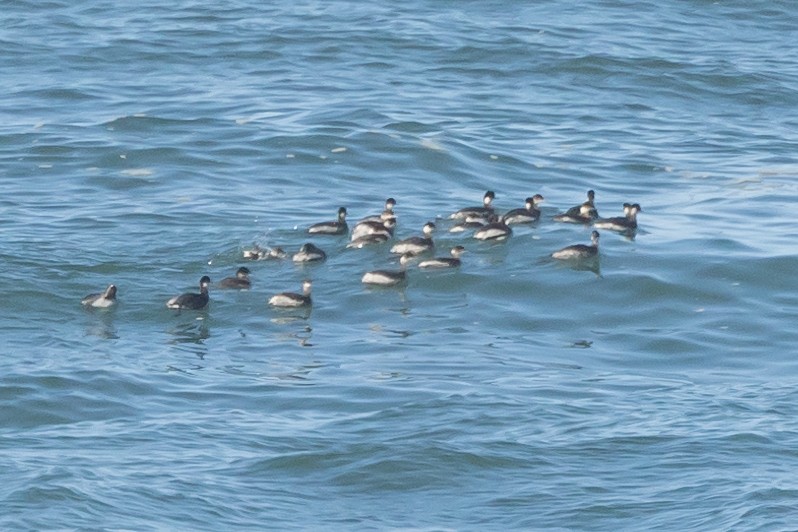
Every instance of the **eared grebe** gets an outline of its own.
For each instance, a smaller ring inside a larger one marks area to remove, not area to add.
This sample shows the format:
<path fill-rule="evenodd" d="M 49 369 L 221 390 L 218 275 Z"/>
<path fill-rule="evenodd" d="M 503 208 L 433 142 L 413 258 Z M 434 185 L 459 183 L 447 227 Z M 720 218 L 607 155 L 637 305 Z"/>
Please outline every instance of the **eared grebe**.
<path fill-rule="evenodd" d="M 101 293 L 95 293 L 85 296 L 81 301 L 82 305 L 98 308 L 107 308 L 116 304 L 117 287 L 112 284 L 107 287 L 105 291 Z"/>
<path fill-rule="evenodd" d="M 558 214 L 553 217 L 554 221 L 569 223 L 584 224 L 589 224 L 599 217 L 595 208 L 586 204 L 576 207 L 579 210 L 573 213 L 569 210 L 568 212 Z"/>
<path fill-rule="evenodd" d="M 514 224 L 531 223 L 537 221 L 541 214 L 538 206 L 544 199 L 542 195 L 537 194 L 532 197 L 526 198 L 524 207 L 515 209 L 505 213 L 502 219 L 506 224 L 510 225 Z"/>
<path fill-rule="evenodd" d="M 385 206 L 383 212 L 377 215 L 368 216 L 360 220 L 358 224 L 365 222 L 382 222 L 388 219 L 395 219 L 394 209 L 396 205 L 396 200 L 393 198 L 388 198 L 385 203 Z"/>
<path fill-rule="evenodd" d="M 346 220 L 347 211 L 345 207 L 340 207 L 338 211 L 338 218 L 336 221 L 324 222 L 318 223 L 310 226 L 307 231 L 310 234 L 315 234 L 338 235 L 344 234 L 348 231 L 348 227 Z"/>
<path fill-rule="evenodd" d="M 199 285 L 200 289 L 200 293 L 186 293 L 174 297 L 167 301 L 166 306 L 172 309 L 185 309 L 196 310 L 204 308 L 209 302 L 208 288 L 211 281 L 208 276 L 203 276 L 200 280 Z"/>
<path fill-rule="evenodd" d="M 375 234 L 365 235 L 357 238 L 349 242 L 346 246 L 346 248 L 353 249 L 360 249 L 366 246 L 371 245 L 383 243 L 389 241 L 389 236 L 382 234 Z"/>
<path fill-rule="evenodd" d="M 639 204 L 630 204 L 626 203 L 623 205 L 625 217 L 615 217 L 599 219 L 594 222 L 594 227 L 602 229 L 606 229 L 621 232 L 630 232 L 637 229 L 637 214 L 642 211 L 642 210 Z"/>
<path fill-rule="evenodd" d="M 473 236 L 479 240 L 494 240 L 499 241 L 507 239 L 508 237 L 512 235 L 512 229 L 504 222 L 494 215 L 489 223 L 477 229 Z"/>
<path fill-rule="evenodd" d="M 595 208 L 595 191 L 591 189 L 587 191 L 587 197 L 586 201 L 579 205 L 572 207 L 568 209 L 567 213 L 574 214 L 581 212 L 581 207 L 587 206 Z"/>
<path fill-rule="evenodd" d="M 368 272 L 363 275 L 361 281 L 365 284 L 385 286 L 389 286 L 398 284 L 406 280 L 406 266 L 409 261 L 414 255 L 411 253 L 403 253 L 399 260 L 400 266 L 400 270 L 377 270 Z"/>
<path fill-rule="evenodd" d="M 570 223 L 590 223 L 599 217 L 594 205 L 595 193 L 592 189 L 587 192 L 587 200 L 581 204 L 570 208 L 566 212 L 558 214 L 553 217 L 555 221 Z"/>
<path fill-rule="evenodd" d="M 470 230 L 475 230 L 480 228 L 484 226 L 489 223 L 489 218 L 481 217 L 468 217 L 462 222 L 456 223 L 449 228 L 449 233 L 461 233 Z"/>
<path fill-rule="evenodd" d="M 423 227 L 422 231 L 424 236 L 416 236 L 401 240 L 393 245 L 390 249 L 391 253 L 400 254 L 410 253 L 417 254 L 432 250 L 434 246 L 431 236 L 437 226 L 432 222 L 427 222 Z"/>
<path fill-rule="evenodd" d="M 250 260 L 266 260 L 281 259 L 287 256 L 286 252 L 281 247 L 267 248 L 262 248 L 255 243 L 252 248 L 243 250 L 243 258 Z"/>
<path fill-rule="evenodd" d="M 283 292 L 275 295 L 270 298 L 268 302 L 269 305 L 277 307 L 298 307 L 312 305 L 311 294 L 312 282 L 309 280 L 304 280 L 302 284 L 302 293 Z"/>
<path fill-rule="evenodd" d="M 439 257 L 423 261 L 417 266 L 420 268 L 450 268 L 459 267 L 461 264 L 461 255 L 467 250 L 462 246 L 459 245 L 454 247 L 450 251 L 452 257 Z"/>
<path fill-rule="evenodd" d="M 377 221 L 363 221 L 356 224 L 352 231 L 351 236 L 352 241 L 364 236 L 379 234 L 383 234 L 388 238 L 392 237 L 396 224 L 395 218 L 386 218 L 388 219 Z"/>
<path fill-rule="evenodd" d="M 312 243 L 304 243 L 298 252 L 293 255 L 292 260 L 294 262 L 307 262 L 322 261 L 326 259 L 326 253 Z"/>
<path fill-rule="evenodd" d="M 221 280 L 219 284 L 220 288 L 239 289 L 249 289 L 251 286 L 251 282 L 249 278 L 250 270 L 245 267 L 240 267 L 236 272 L 236 277 L 228 277 Z"/>
<path fill-rule="evenodd" d="M 479 217 L 486 217 L 493 213 L 492 201 L 494 200 L 495 196 L 494 191 L 487 191 L 483 197 L 483 206 L 479 207 L 470 207 L 461 209 L 450 215 L 450 219 L 464 219 L 470 216 Z"/>
<path fill-rule="evenodd" d="M 598 255 L 599 233 L 594 230 L 591 234 L 591 244 L 589 245 L 581 244 L 571 245 L 554 252 L 551 256 L 556 259 L 562 260 L 585 259 L 596 257 Z"/>

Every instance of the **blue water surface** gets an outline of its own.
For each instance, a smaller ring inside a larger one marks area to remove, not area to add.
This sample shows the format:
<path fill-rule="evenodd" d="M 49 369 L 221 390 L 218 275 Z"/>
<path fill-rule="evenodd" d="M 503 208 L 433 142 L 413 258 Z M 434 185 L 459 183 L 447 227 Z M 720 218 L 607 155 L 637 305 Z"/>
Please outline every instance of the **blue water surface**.
<path fill-rule="evenodd" d="M 798 185 L 798 6 L 791 2 L 688 1 L 490 2 L 197 2 L 51 2 L 5 2 L 0 30 L 0 261 L 0 509 L 2 530 L 416 529 L 421 530 L 791 530 L 798 521 L 798 397 L 794 217 Z M 304 229 L 348 207 L 350 223 L 380 210 L 388 197 L 397 198 L 397 239 L 418 234 L 426 221 L 436 221 L 436 256 L 461 243 L 468 250 L 456 271 L 424 271 L 410 265 L 406 285 L 368 289 L 359 281 L 365 270 L 400 267 L 386 245 L 347 250 L 347 237 L 309 237 Z M 516 227 L 508 241 L 491 243 L 448 232 L 450 212 L 480 202 L 485 191 L 495 190 L 497 211 L 515 209 L 536 192 L 546 197 L 538 223 Z M 621 216 L 623 202 L 640 203 L 639 230 L 631 236 L 602 230 L 598 262 L 559 264 L 549 254 L 566 245 L 589 242 L 591 226 L 553 222 L 552 216 L 583 201 L 591 188 L 601 216 Z M 252 270 L 253 289 L 235 292 L 214 287 L 206 310 L 173 312 L 164 303 L 209 275 L 215 283 L 245 264 Z M 255 244 L 295 251 L 309 241 L 329 254 L 322 264 L 297 265 L 288 260 L 244 262 L 243 251 Z M 282 312 L 266 305 L 271 294 L 297 290 L 305 277 L 314 280 L 312 309 Z M 80 299 L 113 283 L 119 287 L 119 305 L 109 310 L 82 308 Z"/>

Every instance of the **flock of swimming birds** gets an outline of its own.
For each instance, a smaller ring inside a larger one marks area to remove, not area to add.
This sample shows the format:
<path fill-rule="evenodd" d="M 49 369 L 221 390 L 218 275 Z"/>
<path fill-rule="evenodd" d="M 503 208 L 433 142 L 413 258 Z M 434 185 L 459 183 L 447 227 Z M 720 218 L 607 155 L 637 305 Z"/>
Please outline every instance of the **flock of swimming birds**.
<path fill-rule="evenodd" d="M 538 205 L 545 199 L 539 194 L 526 198 L 524 207 L 511 210 L 501 215 L 493 207 L 494 191 L 486 191 L 481 206 L 463 208 L 451 214 L 449 218 L 454 222 L 448 230 L 453 233 L 472 231 L 475 239 L 485 241 L 503 241 L 512 235 L 512 225 L 536 223 L 542 215 Z M 566 261 L 580 261 L 593 260 L 598 257 L 599 237 L 598 229 L 605 229 L 633 236 L 637 229 L 637 214 L 642 211 L 639 204 L 623 203 L 623 216 L 600 218 L 594 203 L 596 193 L 589 189 L 586 201 L 554 216 L 553 221 L 577 224 L 592 225 L 591 243 L 570 245 L 552 253 L 551 258 Z M 382 213 L 359 220 L 350 231 L 346 220 L 347 212 L 345 207 L 339 208 L 337 220 L 313 224 L 307 228 L 307 234 L 337 236 L 351 234 L 347 248 L 358 248 L 385 243 L 393 239 L 396 224 L 395 199 L 387 198 Z M 389 251 L 399 255 L 400 270 L 375 270 L 364 273 L 361 280 L 366 285 L 392 286 L 405 282 L 407 277 L 406 269 L 410 261 L 434 250 L 432 235 L 436 228 L 434 222 L 428 222 L 423 226 L 421 235 L 395 241 Z M 165 305 L 171 309 L 199 310 L 205 308 L 209 301 L 210 278 L 206 275 L 199 280 L 200 293 L 184 293 L 168 300 Z M 311 294 L 312 280 L 303 280 L 301 293 L 285 292 L 274 295 L 268 301 L 269 305 L 280 308 L 306 307 L 312 304 Z M 456 268 L 460 266 L 465 247 L 459 245 L 450 250 L 451 256 L 428 258 L 419 262 L 418 267 L 423 269 Z M 91 294 L 81 300 L 86 307 L 107 308 L 114 306 L 117 300 L 117 287 L 111 283 L 104 292 Z M 243 251 L 243 258 L 250 260 L 286 259 L 289 255 L 280 247 L 265 249 L 257 246 Z M 306 243 L 290 259 L 296 263 L 318 262 L 326 259 L 326 253 L 314 244 Z M 220 289 L 250 289 L 249 269 L 240 266 L 235 276 L 223 279 L 219 284 Z"/>

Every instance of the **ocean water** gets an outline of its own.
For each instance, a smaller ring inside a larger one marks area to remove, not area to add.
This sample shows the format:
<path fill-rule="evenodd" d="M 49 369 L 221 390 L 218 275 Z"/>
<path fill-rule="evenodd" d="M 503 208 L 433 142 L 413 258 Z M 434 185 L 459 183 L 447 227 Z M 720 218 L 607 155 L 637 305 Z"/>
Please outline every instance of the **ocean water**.
<path fill-rule="evenodd" d="M 48 2 L 4 2 L 0 39 L 0 259 L 0 528 L 4 530 L 242 530 L 246 529 L 581 530 L 794 530 L 798 525 L 798 344 L 794 213 L 798 190 L 798 6 L 793 2 L 591 0 L 587 2 L 270 2 Z M 426 272 L 410 266 L 405 287 L 369 290 L 359 282 L 364 270 L 398 267 L 385 246 L 346 250 L 347 237 L 308 237 L 305 228 L 347 206 L 352 221 L 379 211 L 388 196 L 397 198 L 397 238 L 417 234 L 425 221 L 436 220 L 436 254 L 462 243 L 468 250 L 458 271 Z M 163 303 L 208 275 L 216 282 L 245 264 L 241 252 L 254 243 L 295 251 L 308 240 L 328 251 L 327 262 L 300 267 L 288 261 L 249 261 L 254 287 L 247 291 L 212 290 L 207 310 L 172 312 Z M 551 216 L 582 201 L 592 188 L 600 215 L 619 216 L 623 202 L 640 203 L 639 229 L 633 238 L 602 230 L 599 265 L 556 264 L 548 255 L 567 244 L 589 242 L 590 227 L 556 223 Z M 544 194 L 543 218 L 498 244 L 447 233 L 449 212 L 478 203 L 489 188 L 500 211 L 521 207 L 526 196 Z M 305 277 L 315 281 L 311 311 L 275 311 L 265 303 L 273 293 L 297 289 Z M 119 304 L 111 310 L 85 310 L 79 300 L 112 284 L 119 286 Z"/>

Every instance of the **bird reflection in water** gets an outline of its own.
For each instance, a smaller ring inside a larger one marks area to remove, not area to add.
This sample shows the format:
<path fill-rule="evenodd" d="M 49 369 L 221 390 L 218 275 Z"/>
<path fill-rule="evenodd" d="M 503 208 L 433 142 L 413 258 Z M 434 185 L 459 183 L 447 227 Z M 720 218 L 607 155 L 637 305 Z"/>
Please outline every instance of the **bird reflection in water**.
<path fill-rule="evenodd" d="M 109 311 L 104 309 L 100 312 L 96 312 L 96 309 L 90 308 L 86 308 L 87 313 L 91 315 L 91 320 L 87 323 L 85 335 L 90 336 L 94 336 L 105 339 L 119 339 L 116 327 L 114 323 L 114 314 L 113 310 Z"/>
<path fill-rule="evenodd" d="M 300 347 L 311 347 L 315 344 L 311 343 L 313 329 L 309 323 L 303 323 L 308 318 L 294 317 L 283 317 L 279 319 L 275 318 L 270 321 L 280 325 L 298 325 L 299 327 L 294 330 L 284 331 L 277 334 L 277 338 L 283 341 L 297 342 Z"/>
<path fill-rule="evenodd" d="M 195 354 L 202 361 L 207 353 L 207 347 L 204 342 L 211 336 L 206 317 L 197 317 L 191 321 L 179 323 L 169 328 L 167 332 L 172 336 L 168 343 Z"/>

